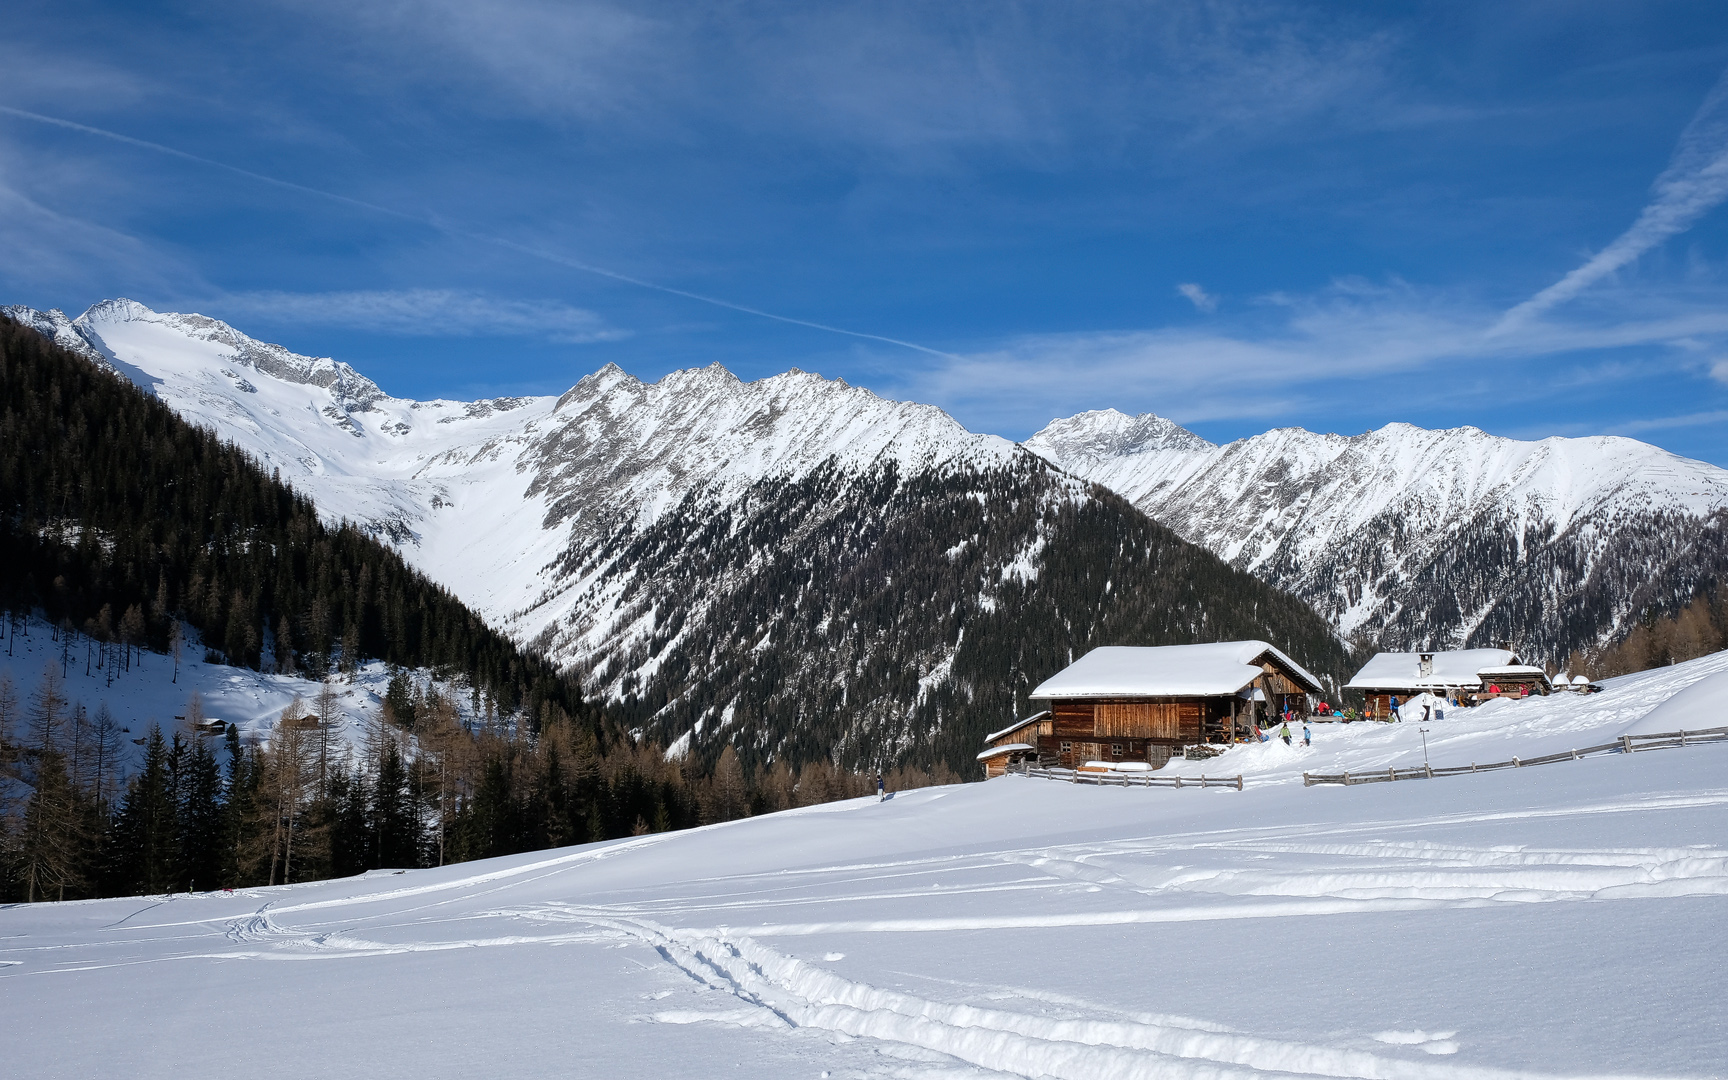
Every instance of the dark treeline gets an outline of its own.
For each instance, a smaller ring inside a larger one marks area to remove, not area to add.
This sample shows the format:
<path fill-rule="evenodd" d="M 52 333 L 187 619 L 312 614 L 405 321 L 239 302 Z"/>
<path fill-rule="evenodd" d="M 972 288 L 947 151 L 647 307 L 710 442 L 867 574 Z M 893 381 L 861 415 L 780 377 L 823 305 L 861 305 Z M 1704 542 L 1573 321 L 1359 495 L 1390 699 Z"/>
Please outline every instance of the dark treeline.
<path fill-rule="evenodd" d="M 1574 652 L 1569 660 L 1569 674 L 1603 678 L 1655 668 L 1696 658 L 1728 648 L 1728 584 L 1700 590 L 1691 601 L 1672 616 L 1663 617 L 1650 610 L 1616 643 L 1603 649 Z"/>
<path fill-rule="evenodd" d="M 350 666 L 361 657 L 462 673 L 505 712 L 524 711 L 536 721 L 554 707 L 573 717 L 581 712 L 577 687 L 546 663 L 522 652 L 442 588 L 407 566 L 400 557 L 356 528 L 324 526 L 309 499 L 295 494 L 232 444 L 188 423 L 138 388 L 9 319 L 0 318 L 0 588 L 0 605 L 17 610 L 41 609 L 50 621 L 106 641 L 177 652 L 180 625 L 196 627 L 214 659 L 258 668 L 268 654 L 282 670 L 308 669 L 316 676 L 337 662 Z"/>
<path fill-rule="evenodd" d="M 24 695 L 0 674 L 0 801 L 0 863 L 0 899 L 31 901 L 233 888 L 317 880 L 383 868 L 414 868 L 686 827 L 869 793 L 876 779 L 818 762 L 794 773 L 783 764 L 751 774 L 728 749 L 707 772 L 668 759 L 659 746 L 622 743 L 605 753 L 591 729 L 559 715 L 534 733 L 489 719 L 463 721 L 453 697 L 399 672 L 359 745 L 353 747 L 321 716 L 336 716 L 337 679 L 326 680 L 315 699 L 289 706 L 264 741 L 247 744 L 232 724 L 214 735 L 194 694 L 181 725 L 166 732 L 154 724 L 142 732 L 143 763 L 128 776 L 121 766 L 130 733 L 103 707 L 92 713 L 71 702 L 57 664 L 49 664 L 36 688 Z M 952 775 L 897 772 L 885 778 L 892 791 L 957 779 Z"/>

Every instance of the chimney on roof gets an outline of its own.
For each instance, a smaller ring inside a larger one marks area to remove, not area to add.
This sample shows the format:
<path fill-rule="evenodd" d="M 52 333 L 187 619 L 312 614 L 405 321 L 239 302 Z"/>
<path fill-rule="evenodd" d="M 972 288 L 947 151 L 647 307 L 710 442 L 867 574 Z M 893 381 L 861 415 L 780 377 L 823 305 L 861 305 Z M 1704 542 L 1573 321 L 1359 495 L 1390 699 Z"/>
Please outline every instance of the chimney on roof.
<path fill-rule="evenodd" d="M 1433 664 L 1434 654 L 1430 652 L 1419 653 L 1419 676 L 1425 678 L 1433 677 Z"/>

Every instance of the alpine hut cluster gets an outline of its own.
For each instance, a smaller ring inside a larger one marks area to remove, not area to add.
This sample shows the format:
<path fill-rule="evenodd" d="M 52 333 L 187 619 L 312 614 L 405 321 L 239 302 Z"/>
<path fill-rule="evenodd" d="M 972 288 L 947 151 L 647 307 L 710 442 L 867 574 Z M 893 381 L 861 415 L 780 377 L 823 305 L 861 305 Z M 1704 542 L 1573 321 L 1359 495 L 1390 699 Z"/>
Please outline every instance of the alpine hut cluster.
<path fill-rule="evenodd" d="M 1255 640 L 1162 647 L 1103 647 L 1092 650 L 1036 687 L 1029 696 L 1042 710 L 986 737 L 986 748 L 976 756 L 991 777 L 1023 762 L 1083 769 L 1089 762 L 1099 767 L 1158 768 L 1186 747 L 1234 743 L 1283 719 L 1308 719 L 1324 691 L 1319 680 L 1270 643 Z M 1426 652 L 1382 652 L 1371 658 L 1343 689 L 1362 693 L 1367 701 L 1361 719 L 1394 720 L 1401 705 L 1422 703 L 1439 713 L 1445 707 L 1468 707 L 1494 698 L 1542 696 L 1558 690 L 1597 690 L 1582 677 L 1552 683 L 1543 668 L 1528 664 L 1509 648 Z"/>
<path fill-rule="evenodd" d="M 1399 705 L 1425 694 L 1467 706 L 1498 697 L 1524 697 L 1549 694 L 1554 688 L 1543 668 L 1525 664 L 1513 651 L 1505 649 L 1477 649 L 1415 653 L 1385 652 L 1374 655 L 1343 689 L 1364 693 L 1367 717 L 1389 720 Z"/>
<path fill-rule="evenodd" d="M 1105 647 L 1094 649 L 1035 688 L 1029 698 L 1049 708 L 989 736 L 987 748 L 978 755 L 990 777 L 1023 760 L 1040 760 L 1071 768 L 1090 762 L 1143 762 L 1152 769 L 1164 764 L 1183 747 L 1209 743 L 1225 744 L 1285 713 L 1305 717 L 1324 690 L 1318 680 L 1288 656 L 1267 642 L 1258 640 L 1163 647 Z"/>

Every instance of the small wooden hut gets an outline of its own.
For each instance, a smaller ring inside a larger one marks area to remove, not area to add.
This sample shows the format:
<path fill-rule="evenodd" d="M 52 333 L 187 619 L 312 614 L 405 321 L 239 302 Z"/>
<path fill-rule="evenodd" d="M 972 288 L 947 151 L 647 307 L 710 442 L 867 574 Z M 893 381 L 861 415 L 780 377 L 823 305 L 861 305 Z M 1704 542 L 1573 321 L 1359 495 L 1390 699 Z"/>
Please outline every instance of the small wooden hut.
<path fill-rule="evenodd" d="M 1545 696 L 1553 692 L 1553 686 L 1544 669 L 1531 665 L 1514 663 L 1506 665 L 1481 669 L 1478 673 L 1479 684 L 1473 695 L 1475 701 L 1479 702 L 1498 697 L 1523 698 L 1533 696 Z"/>
<path fill-rule="evenodd" d="M 987 778 L 1002 775 L 1010 765 L 1028 761 L 1036 762 L 1039 756 L 1038 747 L 1040 737 L 1049 737 L 1053 732 L 1053 717 L 1051 711 L 1045 710 L 1025 719 L 1015 721 L 1012 725 L 986 737 L 987 748 L 976 756 L 983 763 Z"/>
<path fill-rule="evenodd" d="M 1304 717 L 1323 688 L 1316 678 L 1275 647 L 1261 640 L 1178 646 L 1096 648 L 1037 687 L 1029 695 L 1034 702 L 1049 702 L 1049 712 L 1016 723 L 986 740 L 991 744 L 980 757 L 993 776 L 1018 755 L 1076 768 L 1090 761 L 1143 762 L 1158 768 L 1184 746 L 1232 742 L 1287 710 Z M 990 762 L 1004 759 L 993 773 Z"/>
<path fill-rule="evenodd" d="M 1481 696 L 1486 684 L 1483 674 L 1502 670 L 1542 674 L 1540 669 L 1526 667 L 1515 653 L 1506 649 L 1471 649 L 1427 652 L 1381 652 L 1370 659 L 1344 688 L 1364 693 L 1367 701 L 1366 712 L 1371 717 L 1388 720 L 1395 705 L 1425 693 L 1470 704 Z"/>

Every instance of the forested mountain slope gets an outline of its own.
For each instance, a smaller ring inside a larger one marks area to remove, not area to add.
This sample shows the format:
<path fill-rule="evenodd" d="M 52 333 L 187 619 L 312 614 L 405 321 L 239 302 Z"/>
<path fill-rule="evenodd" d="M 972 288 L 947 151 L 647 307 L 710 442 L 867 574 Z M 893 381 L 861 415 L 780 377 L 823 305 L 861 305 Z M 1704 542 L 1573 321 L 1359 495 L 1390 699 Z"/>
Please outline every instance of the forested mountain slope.
<path fill-rule="evenodd" d="M 325 525 L 310 502 L 267 474 L 243 449 L 189 423 L 134 386 L 9 319 L 0 318 L 0 602 L 10 609 L 42 608 L 51 620 L 165 652 L 178 622 L 189 624 L 229 662 L 257 667 L 267 653 L 275 666 L 326 668 L 334 658 L 374 657 L 405 666 L 447 668 L 465 673 L 506 712 L 555 704 L 571 713 L 579 708 L 576 687 L 546 663 L 524 653 L 440 586 L 406 565 L 398 554 L 352 527 Z"/>
<path fill-rule="evenodd" d="M 964 468 L 905 475 L 888 466 L 862 475 L 833 466 L 796 481 L 763 480 L 729 503 L 693 498 L 643 531 L 622 536 L 597 557 L 637 568 L 628 597 L 655 629 L 634 652 L 595 670 L 596 686 L 621 677 L 622 709 L 653 734 L 709 758 L 729 742 L 751 757 L 780 752 L 798 760 L 834 751 L 849 768 L 946 763 L 970 775 L 983 735 L 1028 712 L 1027 691 L 1093 646 L 1116 644 L 1151 645 L 1248 638 L 1273 639 L 1329 678 L 1348 671 L 1349 659 L 1325 622 L 1300 602 L 1177 537 L 1107 491 L 1076 482 L 1024 453 L 991 470 Z"/>
<path fill-rule="evenodd" d="M 1669 614 L 1728 575 L 1728 471 L 1625 438 L 1599 437 L 1519 442 L 1469 428 L 1435 431 L 1396 423 L 1352 438 L 1285 428 L 1217 447 L 1151 413 L 1135 418 L 1107 409 L 1054 421 L 1025 444 L 1066 470 L 1108 486 L 1163 523 L 1241 568 L 1302 597 L 1349 635 L 1361 635 L 1391 648 L 1485 646 L 1514 641 L 1525 654 L 1563 664 L 1570 654 L 1615 642 L 1646 614 Z"/>

